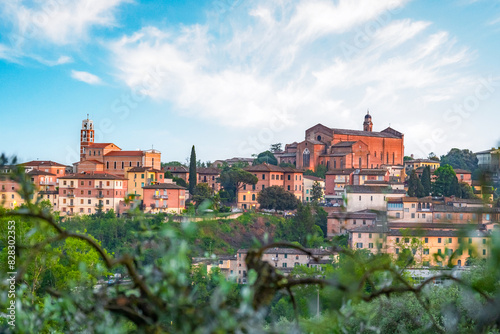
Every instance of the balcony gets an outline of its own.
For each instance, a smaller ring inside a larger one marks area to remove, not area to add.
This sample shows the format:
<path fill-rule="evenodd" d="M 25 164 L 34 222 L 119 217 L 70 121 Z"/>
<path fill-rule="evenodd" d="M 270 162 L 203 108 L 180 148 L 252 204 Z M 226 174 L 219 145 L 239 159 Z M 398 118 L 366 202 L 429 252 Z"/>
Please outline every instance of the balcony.
<path fill-rule="evenodd" d="M 159 194 L 161 195 L 153 195 L 153 198 L 156 199 L 163 199 L 168 200 L 168 195 L 163 195 Z"/>
<path fill-rule="evenodd" d="M 76 205 L 72 202 L 71 201 L 68 205 L 68 207 L 73 207 Z"/>
<path fill-rule="evenodd" d="M 100 194 L 96 195 L 96 198 L 104 198 L 104 195 L 103 194 Z"/>
<path fill-rule="evenodd" d="M 67 197 L 72 198 L 76 197 L 75 196 L 75 194 L 73 193 L 69 193 L 68 192 Z"/>
<path fill-rule="evenodd" d="M 102 184 L 96 184 L 95 187 L 97 189 L 103 189 L 104 187 L 104 185 Z"/>
<path fill-rule="evenodd" d="M 74 189 L 75 187 L 75 185 L 73 184 L 71 184 L 66 187 L 69 189 Z"/>

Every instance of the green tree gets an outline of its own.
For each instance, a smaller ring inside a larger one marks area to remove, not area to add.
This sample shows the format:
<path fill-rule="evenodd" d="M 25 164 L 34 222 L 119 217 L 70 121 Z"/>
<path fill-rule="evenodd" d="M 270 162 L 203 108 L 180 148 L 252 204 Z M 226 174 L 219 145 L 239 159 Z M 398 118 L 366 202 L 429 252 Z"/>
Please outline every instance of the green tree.
<path fill-rule="evenodd" d="M 283 151 L 282 150 L 282 143 L 277 143 L 275 144 L 271 144 L 270 149 L 270 151 L 274 153 L 279 152 Z"/>
<path fill-rule="evenodd" d="M 294 210 L 297 206 L 299 202 L 297 198 L 291 193 L 279 186 L 272 186 L 266 188 L 259 193 L 257 199 L 259 204 L 262 209 L 279 210 Z"/>
<path fill-rule="evenodd" d="M 196 157 L 195 146 L 193 145 L 192 147 L 190 159 L 189 174 L 189 192 L 192 196 L 194 194 L 194 190 L 196 186 L 197 180 L 197 162 Z"/>
<path fill-rule="evenodd" d="M 197 208 L 206 200 L 211 201 L 213 195 L 213 191 L 207 183 L 200 183 L 195 186 L 195 187 L 192 198 L 195 203 Z"/>
<path fill-rule="evenodd" d="M 460 189 L 461 198 L 468 199 L 472 199 L 477 198 L 475 195 L 473 190 L 471 186 L 466 183 L 462 182 L 459 183 Z"/>
<path fill-rule="evenodd" d="M 421 179 L 422 187 L 423 185 L 424 196 L 429 196 L 431 192 L 431 173 L 430 166 L 426 166 L 423 171 Z"/>
<path fill-rule="evenodd" d="M 409 156 L 404 156 L 404 161 L 408 161 L 413 160 L 413 157 Z"/>
<path fill-rule="evenodd" d="M 412 170 L 410 176 L 408 183 L 408 196 L 413 197 L 424 197 L 425 193 L 424 188 L 420 180 L 416 174 L 415 170 Z"/>
<path fill-rule="evenodd" d="M 237 167 L 225 167 L 221 172 L 218 181 L 221 185 L 221 186 L 227 194 L 223 196 L 229 202 L 234 202 L 236 199 L 236 194 L 245 184 L 250 185 L 254 185 L 258 182 L 258 178 L 255 175 Z"/>
<path fill-rule="evenodd" d="M 309 175 L 319 177 L 323 179 L 325 179 L 326 173 L 328 170 L 326 166 L 327 165 L 322 165 L 320 164 L 316 166 L 316 171 L 308 170 L 307 169 L 304 173 L 304 175 Z"/>
<path fill-rule="evenodd" d="M 255 165 L 261 164 L 265 163 L 274 165 L 278 165 L 277 159 L 271 151 L 268 150 L 260 153 L 259 153 L 253 163 Z"/>
<path fill-rule="evenodd" d="M 455 169 L 462 169 L 467 170 L 473 172 L 478 168 L 478 160 L 475 154 L 471 151 L 467 149 L 461 150 L 457 148 L 453 148 L 445 155 L 441 157 L 441 166 L 449 165 Z"/>
<path fill-rule="evenodd" d="M 436 196 L 456 196 L 460 197 L 460 187 L 458 183 L 458 179 L 452 166 L 448 165 L 444 165 L 436 169 L 433 175 L 436 175 L 436 179 L 433 185 L 433 194 Z"/>
<path fill-rule="evenodd" d="M 319 182 L 317 181 L 315 181 L 312 186 L 311 193 L 311 198 L 312 202 L 316 203 L 320 201 L 323 197 L 323 190 Z"/>

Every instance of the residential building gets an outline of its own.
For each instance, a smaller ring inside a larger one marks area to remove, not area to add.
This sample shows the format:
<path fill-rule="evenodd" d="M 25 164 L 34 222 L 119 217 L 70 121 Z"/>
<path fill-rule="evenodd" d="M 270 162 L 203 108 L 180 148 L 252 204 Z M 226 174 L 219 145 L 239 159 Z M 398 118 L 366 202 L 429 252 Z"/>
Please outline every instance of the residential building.
<path fill-rule="evenodd" d="M 189 170 L 187 167 L 183 166 L 168 166 L 168 165 L 161 169 L 165 172 L 170 172 L 174 178 L 175 177 L 180 178 L 187 182 L 189 181 Z"/>
<path fill-rule="evenodd" d="M 321 202 L 325 201 L 324 200 L 325 186 L 325 180 L 321 178 L 315 176 L 307 175 L 303 175 L 303 197 L 304 202 L 308 202 L 306 203 L 312 202 L 312 193 L 313 185 L 317 182 L 322 191 L 322 195 L 319 200 Z"/>
<path fill-rule="evenodd" d="M 66 175 L 60 178 L 58 203 L 61 216 L 79 214 L 94 214 L 99 208 L 105 212 L 112 210 L 116 212 L 120 211 L 120 202 L 127 196 L 127 179 L 113 174 L 92 172 L 93 173 L 82 173 Z"/>
<path fill-rule="evenodd" d="M 489 254 L 490 235 L 488 231 L 479 229 L 471 231 L 464 229 L 455 228 L 451 225 L 447 227 L 439 226 L 433 228 L 427 225 L 424 229 L 420 224 L 408 224 L 403 227 L 380 223 L 375 225 L 365 226 L 353 229 L 349 233 L 349 241 L 351 249 L 365 249 L 373 253 L 384 253 L 391 254 L 396 258 L 406 250 L 413 253 L 415 263 L 414 266 L 446 266 L 451 257 L 452 265 L 461 266 L 465 265 L 468 258 L 472 256 L 485 259 Z M 441 255 L 445 258 L 435 257 L 434 254 Z"/>
<path fill-rule="evenodd" d="M 292 193 L 302 202 L 303 190 L 303 172 L 294 168 L 277 166 L 264 163 L 263 164 L 255 165 L 244 168 L 244 170 L 253 174 L 259 179 L 256 185 L 248 185 L 244 184 L 237 194 L 237 205 L 239 208 L 246 209 L 254 208 L 258 207 L 257 197 L 260 191 L 272 186 L 279 186 Z"/>
<path fill-rule="evenodd" d="M 186 188 L 179 186 L 171 181 L 170 179 L 166 179 L 164 183 L 159 183 L 147 185 L 143 187 L 143 208 L 145 212 L 156 213 L 160 212 L 169 213 L 175 213 L 180 214 L 185 208 L 186 192 Z"/>
<path fill-rule="evenodd" d="M 472 186 L 472 174 L 470 171 L 462 169 L 454 169 L 455 172 L 458 180 L 460 182 L 468 184 L 470 186 Z"/>
<path fill-rule="evenodd" d="M 220 172 L 221 170 L 217 168 L 206 168 L 198 167 L 196 171 L 197 171 L 197 183 L 207 183 L 211 189 L 215 192 L 218 192 L 221 188 L 220 184 L 218 181 L 219 175 L 220 177 Z"/>
<path fill-rule="evenodd" d="M 431 170 L 431 173 L 440 167 L 440 161 L 429 159 L 414 159 L 410 160 L 404 161 L 404 165 L 405 171 L 407 176 L 409 176 L 412 170 L 420 168 L 429 166 Z"/>
<path fill-rule="evenodd" d="M 345 200 L 343 204 L 348 212 L 353 212 L 365 210 L 369 210 L 386 211 L 387 207 L 387 202 L 394 199 L 405 197 L 406 191 L 399 189 L 394 189 L 390 187 L 382 186 L 366 186 L 355 185 L 351 186 L 347 186 L 344 190 L 344 196 Z"/>
<path fill-rule="evenodd" d="M 367 226 L 374 225 L 377 219 L 377 214 L 369 210 L 364 210 L 362 211 L 353 212 L 339 211 L 333 211 L 328 214 L 327 223 L 327 237 L 332 237 L 336 235 L 344 234 L 353 229 L 363 226 Z"/>
<path fill-rule="evenodd" d="M 262 256 L 262 260 L 279 269 L 283 274 L 287 275 L 297 266 L 304 265 L 308 267 L 320 267 L 322 265 L 332 264 L 335 256 L 337 255 L 331 252 L 333 251 L 323 248 L 315 249 L 307 249 L 314 257 L 292 248 L 274 248 L 265 250 Z M 237 282 L 241 284 L 247 284 L 248 270 L 245 261 L 248 251 L 247 249 L 239 249 L 237 252 L 236 262 L 237 260 Z M 320 261 L 316 261 L 317 258 Z"/>
<path fill-rule="evenodd" d="M 167 181 L 164 178 L 164 174 L 161 170 L 157 170 L 151 167 L 133 167 L 126 170 L 126 177 L 128 181 L 127 184 L 128 185 L 127 190 L 129 195 L 134 195 L 135 198 L 139 200 L 143 200 L 143 187 L 153 184 L 158 183 L 163 183 Z"/>

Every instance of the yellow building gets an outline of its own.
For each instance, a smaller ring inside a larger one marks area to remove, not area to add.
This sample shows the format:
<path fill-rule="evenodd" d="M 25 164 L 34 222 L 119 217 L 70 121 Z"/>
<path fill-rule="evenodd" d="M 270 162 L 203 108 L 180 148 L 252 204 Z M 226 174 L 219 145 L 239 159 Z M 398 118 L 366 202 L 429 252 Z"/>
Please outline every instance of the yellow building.
<path fill-rule="evenodd" d="M 433 160 L 429 159 L 414 159 L 412 160 L 408 160 L 404 162 L 404 167 L 406 176 L 410 175 L 412 170 L 416 170 L 421 167 L 423 167 L 430 166 L 431 172 L 431 173 L 440 167 L 440 161 Z"/>
<path fill-rule="evenodd" d="M 157 183 L 164 183 L 164 173 L 160 170 L 155 169 L 151 167 L 133 167 L 127 169 L 125 174 L 128 181 L 128 185 L 127 190 L 129 195 L 136 195 L 137 199 L 143 200 L 143 187 L 149 185 Z"/>
<path fill-rule="evenodd" d="M 397 229 L 392 224 L 382 225 L 384 224 L 357 228 L 350 231 L 350 246 L 354 249 L 365 249 L 375 254 L 380 253 L 391 254 L 396 258 L 405 251 L 413 252 L 415 267 L 426 266 L 446 266 L 452 254 L 454 254 L 451 264 L 457 266 L 464 266 L 469 257 L 486 258 L 489 254 L 490 235 L 488 231 L 480 230 L 467 231 L 463 229 L 459 229 L 450 224 L 434 224 L 436 228 L 415 224 L 406 224 L 404 229 L 399 224 Z"/>

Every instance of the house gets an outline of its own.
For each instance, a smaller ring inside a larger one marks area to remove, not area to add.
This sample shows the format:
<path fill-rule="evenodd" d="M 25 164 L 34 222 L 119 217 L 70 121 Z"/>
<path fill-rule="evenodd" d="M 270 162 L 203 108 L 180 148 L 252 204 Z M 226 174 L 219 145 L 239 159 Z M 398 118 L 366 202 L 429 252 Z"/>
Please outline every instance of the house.
<path fill-rule="evenodd" d="M 127 196 L 127 179 L 123 177 L 107 173 L 90 172 L 92 173 L 84 173 L 70 174 L 60 178 L 59 190 L 58 197 L 59 209 L 62 216 L 80 214 L 93 214 L 100 210 L 107 212 L 111 210 L 118 212 L 120 211 L 120 202 Z"/>
<path fill-rule="evenodd" d="M 326 248 L 306 249 L 315 256 L 313 257 L 297 249 L 287 248 L 274 248 L 265 250 L 262 256 L 262 260 L 279 269 L 283 274 L 287 275 L 297 266 L 304 265 L 308 267 L 319 267 L 326 264 L 332 264 L 336 254 Z M 237 282 L 241 284 L 247 284 L 248 270 L 245 261 L 248 251 L 247 249 L 239 249 L 237 252 L 236 262 L 237 260 Z M 315 257 L 320 261 L 316 261 Z"/>
<path fill-rule="evenodd" d="M 186 192 L 186 188 L 180 186 L 167 179 L 167 182 L 147 185 L 143 187 L 143 207 L 145 212 L 156 213 L 160 212 L 169 213 L 175 213 L 180 214 L 185 208 Z"/>
<path fill-rule="evenodd" d="M 302 202 L 303 190 L 303 172 L 299 170 L 289 167 L 281 167 L 264 163 L 263 164 L 255 165 L 244 168 L 248 172 L 253 174 L 259 179 L 256 185 L 248 185 L 244 184 L 242 188 L 238 190 L 237 199 L 237 205 L 239 208 L 246 209 L 254 208 L 258 207 L 257 197 L 260 191 L 272 186 L 279 186 L 292 193 Z"/>
<path fill-rule="evenodd" d="M 312 202 L 312 192 L 313 186 L 317 181 L 322 191 L 322 195 L 320 199 L 319 200 L 321 203 L 324 199 L 325 187 L 325 180 L 321 178 L 315 176 L 307 175 L 303 175 L 303 195 L 302 197 L 305 203 L 306 201 L 307 203 Z"/>
<path fill-rule="evenodd" d="M 344 204 L 343 204 L 348 212 L 353 212 L 365 210 L 372 210 L 385 211 L 387 207 L 387 201 L 405 197 L 406 191 L 399 189 L 393 189 L 392 187 L 376 186 L 353 185 L 345 187 L 343 198 L 345 198 Z"/>

